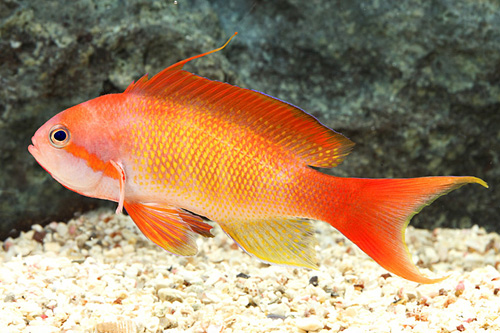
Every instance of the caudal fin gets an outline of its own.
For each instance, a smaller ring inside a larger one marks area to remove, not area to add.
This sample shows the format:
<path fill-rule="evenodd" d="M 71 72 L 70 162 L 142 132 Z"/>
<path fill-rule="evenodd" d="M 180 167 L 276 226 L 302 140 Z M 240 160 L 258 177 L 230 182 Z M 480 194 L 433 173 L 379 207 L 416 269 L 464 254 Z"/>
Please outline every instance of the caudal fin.
<path fill-rule="evenodd" d="M 411 218 L 425 206 L 431 203 L 440 196 L 469 183 L 477 183 L 483 186 L 488 187 L 484 181 L 475 177 L 421 177 L 423 178 L 400 179 L 370 179 L 344 178 L 342 187 L 346 188 L 347 197 L 340 207 L 335 207 L 327 221 L 342 233 L 384 268 L 395 274 L 412 281 L 422 283 L 435 283 L 445 278 L 432 279 L 423 276 L 412 262 L 410 254 L 405 243 L 405 230 Z"/>

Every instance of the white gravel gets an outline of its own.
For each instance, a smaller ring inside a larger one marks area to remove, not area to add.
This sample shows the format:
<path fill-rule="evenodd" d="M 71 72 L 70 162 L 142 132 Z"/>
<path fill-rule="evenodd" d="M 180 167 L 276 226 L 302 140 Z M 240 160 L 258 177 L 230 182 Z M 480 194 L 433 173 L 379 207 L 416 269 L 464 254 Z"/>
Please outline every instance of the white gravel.
<path fill-rule="evenodd" d="M 216 238 L 197 240 L 200 251 L 196 257 L 185 258 L 170 255 L 144 237 L 128 217 L 114 214 L 110 211 L 98 210 L 65 223 L 54 222 L 44 228 L 38 225 L 18 238 L 5 240 L 0 251 L 0 332 L 276 332 L 345 332 L 500 332 L 500 236 L 477 227 L 464 230 L 437 229 L 432 232 L 409 228 L 407 238 L 410 250 L 424 272 L 431 277 L 452 274 L 445 281 L 431 285 L 420 285 L 389 274 L 328 225 L 317 222 L 318 254 L 321 264 L 319 271 L 273 266 L 261 263 L 245 254 L 216 227 Z"/>

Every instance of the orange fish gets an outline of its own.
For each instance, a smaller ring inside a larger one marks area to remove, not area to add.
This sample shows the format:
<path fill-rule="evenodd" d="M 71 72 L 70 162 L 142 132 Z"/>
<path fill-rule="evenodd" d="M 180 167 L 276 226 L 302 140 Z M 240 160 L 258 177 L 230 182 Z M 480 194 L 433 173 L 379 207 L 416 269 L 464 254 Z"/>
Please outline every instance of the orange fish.
<path fill-rule="evenodd" d="M 412 216 L 438 197 L 468 183 L 477 183 L 487 187 L 483 180 L 473 177 L 429 177 L 406 179 L 376 179 L 342 178 L 324 174 L 310 167 L 330 168 L 338 166 L 355 145 L 344 136 L 324 126 L 311 116 L 295 106 L 258 92 L 203 78 L 181 69 L 187 62 L 220 50 L 229 43 L 230 39 L 222 47 L 176 63 L 150 79 L 144 76 L 121 93 L 102 96 L 72 107 L 54 116 L 35 133 L 29 151 L 43 168 L 65 187 L 84 195 L 118 202 L 117 214 L 124 207 L 142 232 L 151 240 L 171 253 L 190 257 L 197 253 L 196 234 L 212 238 L 211 227 L 200 216 L 215 222 L 246 252 L 265 262 L 317 269 L 314 231 L 311 220 L 325 221 L 337 229 L 388 271 L 415 282 L 428 283 L 440 281 L 423 276 L 412 262 L 405 244 L 405 229 Z"/>

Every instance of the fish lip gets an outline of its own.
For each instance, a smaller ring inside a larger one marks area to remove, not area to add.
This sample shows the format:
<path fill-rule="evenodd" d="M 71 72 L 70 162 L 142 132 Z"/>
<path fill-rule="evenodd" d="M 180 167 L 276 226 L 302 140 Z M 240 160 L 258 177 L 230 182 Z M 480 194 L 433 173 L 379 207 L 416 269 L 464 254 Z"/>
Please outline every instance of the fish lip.
<path fill-rule="evenodd" d="M 29 153 L 33 156 L 38 163 L 40 163 L 43 158 L 43 155 L 40 149 L 39 145 L 37 145 L 37 142 L 34 136 L 31 140 L 32 142 L 33 143 L 29 145 L 28 148 Z"/>
<path fill-rule="evenodd" d="M 33 143 L 28 146 L 28 151 L 34 156 L 36 155 L 34 154 L 39 154 L 39 151 L 37 146 L 36 148 L 36 143 L 34 137 L 31 139 L 32 142 Z"/>
<path fill-rule="evenodd" d="M 28 147 L 28 151 L 33 155 L 34 152 L 37 151 L 38 151 L 36 147 L 34 145 L 30 144 Z"/>

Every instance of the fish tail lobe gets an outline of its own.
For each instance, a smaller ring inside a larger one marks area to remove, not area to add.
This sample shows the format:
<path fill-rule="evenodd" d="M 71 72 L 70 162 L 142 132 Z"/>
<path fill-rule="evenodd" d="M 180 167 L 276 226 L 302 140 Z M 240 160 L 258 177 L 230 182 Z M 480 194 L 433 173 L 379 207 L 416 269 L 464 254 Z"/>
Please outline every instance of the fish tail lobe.
<path fill-rule="evenodd" d="M 488 187 L 484 181 L 475 177 L 427 177 L 404 179 L 374 179 L 340 178 L 330 177 L 338 189 L 342 188 L 343 195 L 332 198 L 330 202 L 329 216 L 324 219 L 341 232 L 367 254 L 383 267 L 394 274 L 409 280 L 420 283 L 432 283 L 439 282 L 447 277 L 434 279 L 423 276 L 414 264 L 405 242 L 405 230 L 411 218 L 424 207 L 430 204 L 439 197 L 468 183 L 477 183 L 483 186 Z M 333 196 L 340 191 L 332 191 Z"/>

